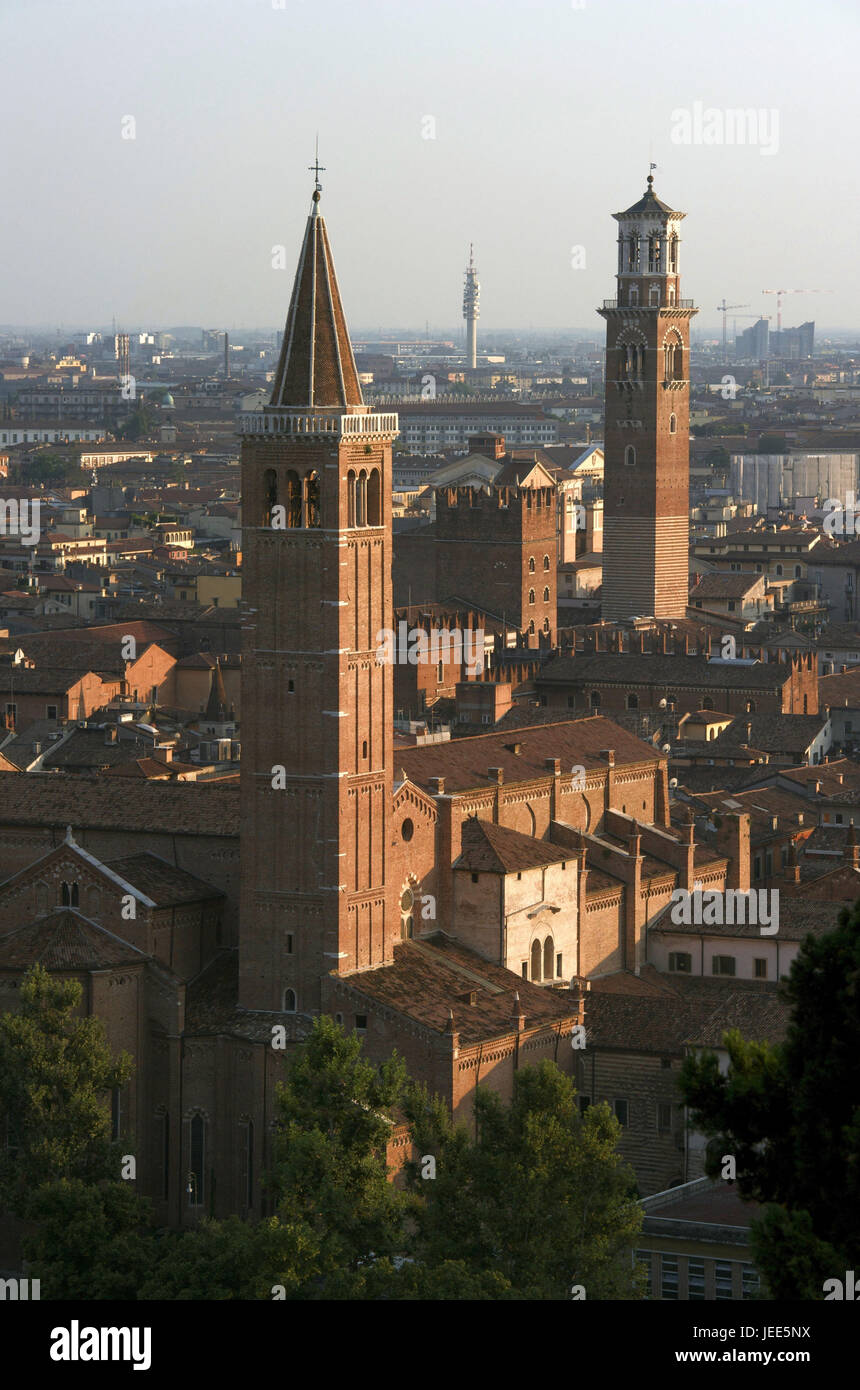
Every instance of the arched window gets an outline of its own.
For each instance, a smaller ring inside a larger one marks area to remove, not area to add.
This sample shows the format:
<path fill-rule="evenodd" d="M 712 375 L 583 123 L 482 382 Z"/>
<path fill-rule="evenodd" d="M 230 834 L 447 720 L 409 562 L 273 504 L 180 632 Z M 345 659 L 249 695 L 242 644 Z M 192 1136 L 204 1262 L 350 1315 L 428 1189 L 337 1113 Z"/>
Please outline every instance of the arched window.
<path fill-rule="evenodd" d="M 263 483 L 263 513 L 262 526 L 271 526 L 273 508 L 277 505 L 277 476 L 274 469 L 269 469 L 264 472 Z"/>
<path fill-rule="evenodd" d="M 306 475 L 304 482 L 305 494 L 305 525 L 310 528 L 317 528 L 321 526 L 320 507 L 320 498 L 319 475 L 315 469 Z"/>
<path fill-rule="evenodd" d="M 292 1013 L 296 1011 L 296 993 L 292 988 L 286 988 L 283 993 L 283 1012 Z"/>
<path fill-rule="evenodd" d="M 638 695 L 634 693 L 630 693 L 627 695 L 626 706 L 628 710 L 638 710 L 639 704 Z"/>
<path fill-rule="evenodd" d="M 356 490 L 355 513 L 357 526 L 363 526 L 367 524 L 367 475 L 365 470 L 361 470 L 356 479 Z"/>
<path fill-rule="evenodd" d="M 354 528 L 356 524 L 355 470 L 349 470 L 347 476 L 347 527 Z"/>
<path fill-rule="evenodd" d="M 748 700 L 746 703 L 746 713 L 751 714 L 756 714 L 756 703 L 752 700 Z"/>
<path fill-rule="evenodd" d="M 535 634 L 535 623 L 534 619 L 530 619 L 528 630 L 529 634 Z"/>
<path fill-rule="evenodd" d="M 638 286 L 632 286 L 629 290 L 629 304 L 632 308 L 638 306 L 639 295 Z"/>
<path fill-rule="evenodd" d="M 554 944 L 552 936 L 549 936 L 545 939 L 543 951 L 543 976 L 545 980 L 552 980 L 554 972 L 553 968 L 554 964 Z"/>
<path fill-rule="evenodd" d="M 549 587 L 545 587 L 543 593 L 543 600 L 545 603 L 550 601 L 550 591 Z"/>
<path fill-rule="evenodd" d="M 529 557 L 528 568 L 528 572 L 531 574 L 535 573 L 535 561 L 534 557 Z"/>
<path fill-rule="evenodd" d="M 536 940 L 532 943 L 531 950 L 531 980 L 534 982 L 540 982 L 541 978 L 541 959 L 542 957 L 540 941 Z"/>
<path fill-rule="evenodd" d="M 776 573 L 777 577 L 782 577 L 783 573 L 783 568 L 782 564 L 776 564 Z"/>
<path fill-rule="evenodd" d="M 380 526 L 382 521 L 381 508 L 380 474 L 378 469 L 371 469 L 367 485 L 367 512 L 368 526 Z"/>
<path fill-rule="evenodd" d="M 543 562 L 543 568 L 545 572 L 550 570 L 550 559 L 549 555 L 544 555 Z"/>
<path fill-rule="evenodd" d="M 543 628 L 544 632 L 550 632 L 550 622 L 548 617 L 544 617 Z"/>
<path fill-rule="evenodd" d="M 438 661 L 437 674 L 437 683 L 441 684 L 443 682 L 444 672 L 444 664 L 442 660 Z"/>
<path fill-rule="evenodd" d="M 241 1191 L 244 1205 L 246 1209 L 250 1209 L 253 1205 L 254 1175 L 254 1122 L 248 1119 L 241 1123 L 240 1128 L 242 1132 L 241 1157 Z"/>
<path fill-rule="evenodd" d="M 669 425 L 669 432 L 672 434 L 676 433 L 676 427 L 677 425 L 676 416 L 673 412 L 670 416 Z"/>
<path fill-rule="evenodd" d="M 599 691 L 592 691 L 590 695 L 590 704 L 592 709 L 600 708 L 601 703 L 601 696 Z"/>
<path fill-rule="evenodd" d="M 366 739 L 362 741 L 362 758 L 366 760 L 368 753 L 368 744 Z"/>
<path fill-rule="evenodd" d="M 535 589 L 530 589 L 528 593 L 528 601 L 529 605 L 534 605 L 535 601 Z"/>
<path fill-rule="evenodd" d="M 677 273 L 678 267 L 678 235 L 673 233 L 669 241 L 669 269 L 672 274 Z"/>
<path fill-rule="evenodd" d="M 659 307 L 660 303 L 660 290 L 658 286 L 651 286 L 649 292 L 649 307 Z"/>
<path fill-rule="evenodd" d="M 413 915 L 414 905 L 414 895 L 411 888 L 407 887 L 402 893 L 400 902 L 401 920 L 401 938 L 406 939 L 412 938 L 414 931 L 414 919 Z"/>
<path fill-rule="evenodd" d="M 71 882 L 63 881 L 61 885 L 61 902 L 63 906 L 72 906 L 77 907 L 79 904 L 79 887 L 77 882 Z"/>
<path fill-rule="evenodd" d="M 198 1112 L 191 1117 L 189 1128 L 189 1169 L 186 1187 L 189 1206 L 196 1207 L 203 1206 L 205 1201 L 206 1119 Z"/>
<path fill-rule="evenodd" d="M 795 565 L 795 578 L 801 578 L 802 570 L 800 565 Z"/>
<path fill-rule="evenodd" d="M 625 447 L 624 458 L 624 464 L 628 467 L 633 467 L 636 463 L 636 451 L 634 445 L 629 445 Z"/>
<path fill-rule="evenodd" d="M 287 509 L 287 526 L 292 529 L 301 528 L 303 523 L 302 514 L 302 489 L 298 475 L 293 469 L 286 474 L 288 500 Z"/>
<path fill-rule="evenodd" d="M 706 711 L 714 711 L 714 702 L 712 697 L 706 696 L 702 702 L 702 709 Z"/>

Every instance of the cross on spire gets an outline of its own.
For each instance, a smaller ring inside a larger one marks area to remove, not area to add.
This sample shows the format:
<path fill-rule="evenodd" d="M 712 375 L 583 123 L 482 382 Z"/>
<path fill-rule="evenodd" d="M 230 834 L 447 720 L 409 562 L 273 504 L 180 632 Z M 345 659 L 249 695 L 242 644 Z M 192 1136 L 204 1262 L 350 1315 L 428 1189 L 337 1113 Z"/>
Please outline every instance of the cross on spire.
<path fill-rule="evenodd" d="M 318 159 L 318 135 L 315 144 L 315 164 L 312 166 L 308 166 L 309 171 L 315 172 L 315 193 L 319 194 L 321 191 L 321 185 L 319 179 L 319 174 L 325 171 L 325 166 L 320 166 Z"/>

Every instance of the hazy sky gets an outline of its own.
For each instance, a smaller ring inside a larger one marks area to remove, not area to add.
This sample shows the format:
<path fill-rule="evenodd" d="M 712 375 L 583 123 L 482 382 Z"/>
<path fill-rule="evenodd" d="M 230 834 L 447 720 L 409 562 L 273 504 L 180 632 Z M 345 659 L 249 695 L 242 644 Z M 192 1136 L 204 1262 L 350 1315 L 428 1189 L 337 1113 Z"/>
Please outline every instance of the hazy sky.
<path fill-rule="evenodd" d="M 858 7 L 855 0 L 584 0 L 282 0 L 27 0 L 0 0 L 4 119 L 0 323 L 61 323 L 69 330 L 117 319 L 121 325 L 282 326 L 311 193 L 314 135 L 319 129 L 323 203 L 352 332 L 410 326 L 460 332 L 463 270 L 473 240 L 482 288 L 480 328 L 584 328 L 603 336 L 594 307 L 614 290 L 616 225 L 610 216 L 639 198 L 652 159 L 658 195 L 687 214 L 682 251 L 683 292 L 702 306 L 697 327 L 718 329 L 720 299 L 775 315 L 775 300 L 762 287 L 832 290 L 785 301 L 784 324 L 815 318 L 821 327 L 858 328 Z M 702 142 L 721 130 L 707 109 L 757 112 L 759 145 Z M 272 247 L 285 245 L 287 270 L 272 269 Z M 572 268 L 573 247 L 584 247 L 585 268 Z"/>

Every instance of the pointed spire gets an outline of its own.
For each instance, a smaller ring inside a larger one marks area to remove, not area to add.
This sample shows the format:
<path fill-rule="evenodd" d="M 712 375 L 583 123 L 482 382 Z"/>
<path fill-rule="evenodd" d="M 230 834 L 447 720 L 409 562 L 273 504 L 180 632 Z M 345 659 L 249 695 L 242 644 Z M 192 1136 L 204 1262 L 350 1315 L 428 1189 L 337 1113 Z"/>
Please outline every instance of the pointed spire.
<path fill-rule="evenodd" d="M 321 190 L 318 160 L 313 167 L 315 182 L 311 210 L 300 255 L 270 402 L 270 406 L 301 410 L 312 409 L 346 410 L 364 404 L 338 286 L 324 219 L 319 211 Z"/>
<path fill-rule="evenodd" d="M 215 664 L 210 673 L 210 685 L 205 715 L 206 719 L 215 722 L 223 722 L 225 718 L 225 712 L 227 708 L 227 699 L 220 664 L 220 659 L 216 658 Z"/>

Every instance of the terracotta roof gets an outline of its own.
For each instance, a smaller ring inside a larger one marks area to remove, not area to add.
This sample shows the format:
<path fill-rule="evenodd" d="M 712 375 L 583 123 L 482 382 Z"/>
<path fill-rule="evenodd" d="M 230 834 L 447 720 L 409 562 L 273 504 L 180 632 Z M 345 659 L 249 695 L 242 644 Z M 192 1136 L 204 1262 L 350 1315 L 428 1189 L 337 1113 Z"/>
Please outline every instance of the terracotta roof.
<path fill-rule="evenodd" d="M 515 734 L 495 732 L 422 747 L 397 750 L 397 763 L 412 782 L 429 790 L 431 777 L 445 777 L 445 793 L 492 785 L 487 770 L 496 766 L 503 770 L 505 785 L 549 777 L 545 759 L 559 758 L 563 775 L 576 765 L 589 769 L 608 766 L 600 754 L 604 750 L 614 749 L 616 766 L 655 763 L 660 757 L 653 748 L 608 719 L 600 716 L 587 716 L 582 718 L 515 729 Z"/>
<path fill-rule="evenodd" d="M 721 1047 L 723 1032 L 736 1026 L 749 1039 L 779 1043 L 783 1038 L 791 1009 L 774 984 L 698 977 L 672 978 L 671 982 L 672 993 L 633 995 L 597 988 L 603 982 L 595 981 L 586 1002 L 586 1029 L 589 1046 L 638 1053 L 683 1053 L 687 1045 Z"/>
<path fill-rule="evenodd" d="M 122 859 L 107 861 L 106 866 L 149 898 L 160 908 L 224 897 L 221 890 L 190 873 L 149 852 L 143 852 Z"/>
<path fill-rule="evenodd" d="M 14 798 L 4 798 L 0 806 L 0 825 L 39 825 L 60 827 L 64 833 L 68 825 L 84 828 L 211 836 L 234 838 L 239 834 L 239 791 L 235 782 L 225 786 L 223 781 L 185 783 L 181 782 L 139 782 L 132 796 L 123 781 L 112 778 L 52 772 L 30 774 L 16 780 Z"/>
<path fill-rule="evenodd" d="M 65 907 L 56 909 L 30 923 L 0 937 L 0 970 L 26 970 L 39 961 L 48 970 L 99 969 L 117 965 L 143 962 L 148 958 L 134 946 L 88 919 L 73 908 Z"/>
<path fill-rule="evenodd" d="M 690 593 L 690 601 L 708 598 L 740 598 L 763 583 L 763 576 L 754 574 L 728 574 L 716 572 L 704 575 Z"/>
<path fill-rule="evenodd" d="M 390 966 L 349 975 L 341 982 L 377 1004 L 387 1006 L 437 1032 L 446 1032 L 450 1009 L 454 1013 L 454 1028 L 459 1033 L 462 1046 L 506 1035 L 513 1031 L 514 996 L 517 992 L 528 1028 L 558 1024 L 575 1015 L 574 1002 L 568 992 L 544 988 L 520 978 L 513 972 L 489 962 L 440 932 L 428 938 L 401 942 L 394 946 L 394 962 Z M 475 1004 L 469 1002 L 467 996 L 473 993 Z"/>
<path fill-rule="evenodd" d="M 572 853 L 514 830 L 474 818 L 470 818 L 463 823 L 461 830 L 461 854 L 452 866 L 456 869 L 503 874 L 545 866 L 549 864 L 570 861 Z"/>
<path fill-rule="evenodd" d="M 328 408 L 339 409 L 362 405 L 362 397 L 324 220 L 319 211 L 319 196 L 316 192 L 300 255 L 270 402 L 272 406 L 302 409 Z"/>
<path fill-rule="evenodd" d="M 680 688 L 708 689 L 718 687 L 726 690 L 747 689 L 770 690 L 781 686 L 790 678 L 790 667 L 774 661 L 747 665 L 738 662 L 724 663 L 691 656 L 665 654 L 613 653 L 598 653 L 557 658 L 547 662 L 537 678 L 537 685 L 581 683 L 630 685 L 645 683 Z"/>

